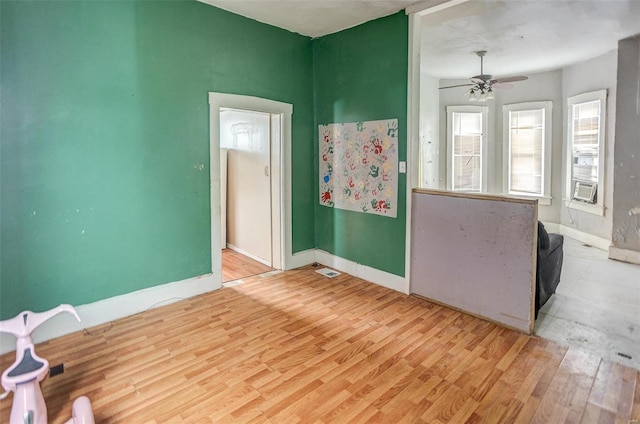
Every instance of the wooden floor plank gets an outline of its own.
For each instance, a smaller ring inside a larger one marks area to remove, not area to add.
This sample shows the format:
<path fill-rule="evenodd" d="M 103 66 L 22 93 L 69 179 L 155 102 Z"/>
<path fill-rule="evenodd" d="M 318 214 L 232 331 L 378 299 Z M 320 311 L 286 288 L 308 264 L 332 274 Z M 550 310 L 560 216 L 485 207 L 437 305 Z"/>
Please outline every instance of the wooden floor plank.
<path fill-rule="evenodd" d="M 640 371 L 637 371 L 636 374 L 635 389 L 634 394 L 634 398 L 632 407 L 631 418 L 630 422 L 640 423 Z"/>
<path fill-rule="evenodd" d="M 586 404 L 600 365 L 602 360 L 586 352 L 574 349 L 569 349 L 558 369 L 537 410 L 532 421 L 537 423 L 562 422 L 579 422 Z"/>
<path fill-rule="evenodd" d="M 72 399 L 84 393 L 92 399 L 97 423 L 388 423 L 616 422 L 627 423 L 640 420 L 640 372 L 536 337 L 527 336 L 438 305 L 381 287 L 345 274 L 329 279 L 316 273 L 312 266 L 296 270 L 245 278 L 244 283 L 175 303 L 37 345 L 38 354 L 54 363 L 66 362 L 67 372 L 41 383 L 49 408 L 49 423 L 61 423 L 70 417 Z M 0 422 L 8 422 L 11 396 L 0 403 Z M 5 369 L 13 360 L 13 354 L 0 356 L 0 368 Z"/>
<path fill-rule="evenodd" d="M 270 267 L 237 252 L 231 249 L 222 249 L 222 281 L 227 282 L 260 274 L 274 270 Z"/>

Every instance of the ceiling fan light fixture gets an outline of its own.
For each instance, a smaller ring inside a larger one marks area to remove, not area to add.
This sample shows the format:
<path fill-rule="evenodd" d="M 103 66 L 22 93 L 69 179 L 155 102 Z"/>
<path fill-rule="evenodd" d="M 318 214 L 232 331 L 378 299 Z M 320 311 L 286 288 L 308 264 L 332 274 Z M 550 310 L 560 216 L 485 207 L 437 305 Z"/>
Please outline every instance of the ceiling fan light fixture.
<path fill-rule="evenodd" d="M 460 87 L 472 87 L 468 92 L 468 101 L 479 101 L 483 102 L 489 100 L 494 100 L 495 96 L 492 88 L 495 83 L 497 88 L 507 88 L 511 86 L 508 83 L 527 80 L 529 78 L 525 76 L 515 76 L 500 78 L 493 78 L 493 75 L 484 73 L 483 62 L 483 58 L 487 52 L 483 50 L 474 52 L 480 59 L 480 74 L 470 78 L 470 82 L 466 84 L 461 84 L 439 87 L 439 89 L 446 89 Z"/>
<path fill-rule="evenodd" d="M 486 88 L 482 86 L 478 86 L 477 90 L 476 91 L 476 100 L 480 102 L 486 102 L 487 98 L 487 93 Z"/>
<path fill-rule="evenodd" d="M 493 90 L 490 88 L 489 87 L 486 93 L 486 99 L 489 100 L 494 100 L 495 98 Z"/>

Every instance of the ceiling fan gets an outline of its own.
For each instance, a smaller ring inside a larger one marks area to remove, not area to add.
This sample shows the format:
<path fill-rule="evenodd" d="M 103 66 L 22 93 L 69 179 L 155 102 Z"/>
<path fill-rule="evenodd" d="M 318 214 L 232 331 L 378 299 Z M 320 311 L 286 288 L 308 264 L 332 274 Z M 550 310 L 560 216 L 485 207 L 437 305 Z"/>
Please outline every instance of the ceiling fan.
<path fill-rule="evenodd" d="M 483 59 L 487 52 L 487 51 L 482 50 L 474 52 L 480 59 L 480 66 L 481 64 L 480 74 L 470 78 L 471 83 L 442 87 L 439 89 L 444 89 L 467 86 L 471 87 L 469 91 L 469 101 L 483 101 L 495 99 L 494 98 L 493 88 L 510 87 L 508 83 L 526 80 L 529 78 L 525 76 L 516 76 L 493 79 L 493 76 L 489 74 L 484 74 L 483 65 Z"/>

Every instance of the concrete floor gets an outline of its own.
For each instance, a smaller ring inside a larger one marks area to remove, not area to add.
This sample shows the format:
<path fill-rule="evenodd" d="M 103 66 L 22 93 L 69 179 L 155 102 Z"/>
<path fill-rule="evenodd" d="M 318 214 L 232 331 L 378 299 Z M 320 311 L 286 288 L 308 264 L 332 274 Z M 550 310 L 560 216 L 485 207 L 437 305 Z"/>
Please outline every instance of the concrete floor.
<path fill-rule="evenodd" d="M 579 347 L 592 352 L 607 360 L 617 362 L 640 370 L 640 265 L 629 264 L 608 259 L 607 252 L 594 247 L 587 246 L 573 239 L 565 237 L 564 246 L 564 259 L 560 282 L 554 295 L 541 309 L 535 324 L 535 332 L 538 336 L 552 340 L 563 345 Z"/>

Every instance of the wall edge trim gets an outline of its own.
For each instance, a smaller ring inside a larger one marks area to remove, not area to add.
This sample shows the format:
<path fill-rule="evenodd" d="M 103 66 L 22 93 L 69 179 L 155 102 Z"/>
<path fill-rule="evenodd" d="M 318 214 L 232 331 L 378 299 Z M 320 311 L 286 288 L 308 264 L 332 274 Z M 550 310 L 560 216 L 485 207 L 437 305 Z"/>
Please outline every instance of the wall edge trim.
<path fill-rule="evenodd" d="M 69 314 L 61 314 L 52 318 L 40 326 L 33 334 L 33 343 L 38 343 L 59 337 L 136 314 L 147 310 L 166 305 L 212 291 L 221 288 L 220 278 L 210 273 L 174 282 L 167 283 L 104 299 L 84 305 L 74 305 L 82 321 L 78 322 Z M 1 333 L 0 338 L 0 354 L 14 351 L 16 346 L 15 337 L 7 334 Z"/>
<path fill-rule="evenodd" d="M 581 242 L 598 248 L 608 252 L 612 241 L 590 234 L 586 233 L 564 225 L 560 224 L 559 227 L 559 233 L 565 236 L 572 238 Z"/>
<path fill-rule="evenodd" d="M 164 284 L 104 299 L 87 304 L 74 306 L 83 321 L 77 322 L 71 315 L 65 314 L 57 315 L 38 328 L 33 336 L 34 344 L 60 337 L 152 309 L 216 290 L 222 287 L 220 279 L 210 273 L 178 281 Z M 407 283 L 405 278 L 342 258 L 318 249 L 310 249 L 292 254 L 288 270 L 317 262 L 381 286 L 406 294 Z M 0 334 L 0 354 L 11 352 L 15 350 L 15 337 L 5 334 Z"/>
<path fill-rule="evenodd" d="M 408 294 L 406 289 L 408 285 L 405 278 L 381 270 L 357 263 L 353 261 L 331 254 L 322 250 L 316 250 L 316 261 L 326 266 L 330 267 L 381 286 L 403 293 Z"/>
<path fill-rule="evenodd" d="M 608 255 L 609 259 L 630 263 L 635 264 L 640 264 L 640 252 L 628 249 L 620 248 L 613 245 L 609 247 Z"/>
<path fill-rule="evenodd" d="M 297 252 L 291 255 L 288 259 L 286 263 L 286 270 L 294 269 L 314 263 L 316 260 L 316 249 L 314 248 L 303 251 Z"/>

